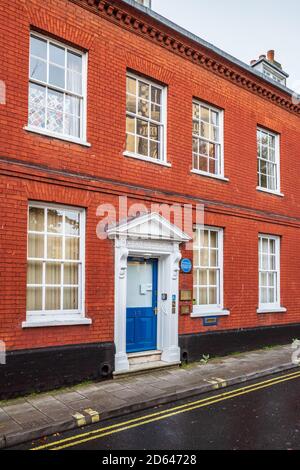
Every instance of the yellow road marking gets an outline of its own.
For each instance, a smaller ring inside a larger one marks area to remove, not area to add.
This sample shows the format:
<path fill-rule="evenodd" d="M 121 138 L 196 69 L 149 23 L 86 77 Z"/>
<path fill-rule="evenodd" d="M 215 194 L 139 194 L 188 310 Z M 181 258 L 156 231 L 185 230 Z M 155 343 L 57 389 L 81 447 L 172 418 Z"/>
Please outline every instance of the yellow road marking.
<path fill-rule="evenodd" d="M 230 396 L 219 398 L 198 405 L 192 406 L 183 410 L 179 410 L 165 415 L 154 418 L 149 419 L 142 422 L 133 424 L 126 426 L 104 433 L 102 432 L 92 437 L 88 437 L 84 439 L 67 444 L 55 447 L 49 450 L 61 450 L 81 444 L 107 436 L 128 430 L 144 425 L 165 419 L 172 417 L 179 414 L 184 413 L 205 407 L 227 400 L 259 390 L 265 388 L 270 387 L 276 384 L 299 378 L 300 374 L 295 377 L 286 378 L 278 381 L 271 384 L 266 384 L 251 390 L 244 390 L 238 393 L 234 394 Z"/>
<path fill-rule="evenodd" d="M 224 379 L 215 377 L 211 377 L 210 379 L 204 379 L 204 382 L 211 384 L 213 389 L 216 390 L 220 388 L 224 388 L 227 386 L 227 382 Z"/>
<path fill-rule="evenodd" d="M 86 417 L 80 413 L 77 413 L 71 416 L 76 420 L 78 428 L 79 427 L 81 427 L 86 425 Z"/>
<path fill-rule="evenodd" d="M 210 384 L 214 390 L 218 390 L 219 388 L 219 382 L 215 380 L 211 379 L 206 380 L 205 378 L 204 381 L 205 382 L 206 382 Z"/>
<path fill-rule="evenodd" d="M 81 444 L 93 440 L 130 429 L 174 416 L 178 414 L 190 411 L 243 395 L 284 382 L 295 379 L 300 378 L 300 372 L 293 372 L 295 373 L 288 374 L 244 387 L 235 390 L 199 400 L 189 403 L 151 414 L 106 427 L 67 438 L 31 449 L 32 450 L 40 450 L 54 448 L 50 450 L 59 450 Z"/>
<path fill-rule="evenodd" d="M 98 412 L 90 408 L 88 409 L 86 409 L 83 411 L 91 417 L 91 421 L 92 423 L 96 423 L 100 421 L 100 416 Z"/>
<path fill-rule="evenodd" d="M 224 379 L 216 377 L 217 378 L 213 377 L 213 380 L 216 380 L 220 385 L 220 387 L 225 388 L 227 386 L 227 382 Z"/>

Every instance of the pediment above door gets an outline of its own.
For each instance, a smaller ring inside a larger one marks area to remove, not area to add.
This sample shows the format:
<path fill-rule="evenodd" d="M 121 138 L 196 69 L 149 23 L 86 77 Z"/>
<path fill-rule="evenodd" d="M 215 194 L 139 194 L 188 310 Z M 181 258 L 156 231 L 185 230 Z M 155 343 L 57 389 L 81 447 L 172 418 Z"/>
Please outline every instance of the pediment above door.
<path fill-rule="evenodd" d="M 170 222 L 158 213 L 148 213 L 120 223 L 114 226 L 109 227 L 107 232 L 110 239 L 121 238 L 146 239 L 153 240 L 161 240 L 177 242 L 181 243 L 190 241 L 191 237 L 184 232 L 178 227 Z"/>

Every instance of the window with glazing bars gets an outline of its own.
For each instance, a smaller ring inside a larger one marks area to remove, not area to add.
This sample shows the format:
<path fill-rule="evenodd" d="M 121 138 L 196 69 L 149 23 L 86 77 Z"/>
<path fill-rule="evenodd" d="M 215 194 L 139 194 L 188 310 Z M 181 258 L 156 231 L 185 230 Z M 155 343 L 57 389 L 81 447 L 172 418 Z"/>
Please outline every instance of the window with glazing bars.
<path fill-rule="evenodd" d="M 85 137 L 84 109 L 85 105 L 85 54 L 76 51 L 57 42 L 32 33 L 30 37 L 29 115 L 28 126 L 33 129 L 60 136 L 72 137 L 79 140 Z"/>
<path fill-rule="evenodd" d="M 269 306 L 278 306 L 280 302 L 279 284 L 280 280 L 280 238 L 278 237 L 266 235 L 260 235 L 259 238 L 259 303 L 260 307 Z"/>
<path fill-rule="evenodd" d="M 222 268 L 222 230 L 213 228 L 198 228 L 195 233 L 194 248 L 194 304 L 200 306 L 212 306 L 217 307 L 221 306 L 221 290 Z"/>
<path fill-rule="evenodd" d="M 193 169 L 212 176 L 222 176 L 223 174 L 222 150 L 223 120 L 222 111 L 194 100 L 193 103 Z"/>
<path fill-rule="evenodd" d="M 29 205 L 28 218 L 28 254 L 27 277 L 27 312 L 33 314 L 60 313 L 82 313 L 84 254 L 84 210 L 49 205 L 45 206 L 33 204 Z"/>
<path fill-rule="evenodd" d="M 275 134 L 265 130 L 257 128 L 257 146 L 258 168 L 258 187 L 267 190 L 276 192 L 280 190 L 279 183 L 279 143 L 278 145 L 279 136 Z"/>
<path fill-rule="evenodd" d="M 126 99 L 126 153 L 156 160 L 165 160 L 164 136 L 165 123 L 164 125 L 164 89 L 160 86 L 145 79 L 129 74 L 127 76 Z"/>

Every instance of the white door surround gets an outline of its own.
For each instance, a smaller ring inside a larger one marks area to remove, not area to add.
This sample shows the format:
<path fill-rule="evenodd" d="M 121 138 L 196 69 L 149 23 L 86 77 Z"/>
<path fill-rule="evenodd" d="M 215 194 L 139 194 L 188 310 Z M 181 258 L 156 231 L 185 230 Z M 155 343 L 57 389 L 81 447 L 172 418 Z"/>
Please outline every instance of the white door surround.
<path fill-rule="evenodd" d="M 179 263 L 181 258 L 180 243 L 189 241 L 190 237 L 157 213 L 149 213 L 117 225 L 108 229 L 108 237 L 115 240 L 115 345 L 116 349 L 115 360 L 115 372 L 129 371 L 129 363 L 126 351 L 126 327 L 127 263 L 127 257 L 158 258 L 158 314 L 157 349 L 162 351 L 161 360 L 167 363 L 180 362 L 180 349 L 178 345 L 178 325 Z M 167 300 L 162 301 L 162 294 L 167 294 Z"/>

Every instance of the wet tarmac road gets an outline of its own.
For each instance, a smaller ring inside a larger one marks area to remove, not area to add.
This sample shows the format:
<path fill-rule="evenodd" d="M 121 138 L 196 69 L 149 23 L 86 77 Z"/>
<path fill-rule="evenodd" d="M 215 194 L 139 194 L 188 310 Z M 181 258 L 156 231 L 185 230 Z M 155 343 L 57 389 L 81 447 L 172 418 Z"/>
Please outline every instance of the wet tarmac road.
<path fill-rule="evenodd" d="M 48 439 L 44 442 L 37 442 L 17 447 L 20 449 L 30 449 L 34 448 L 60 450 L 221 450 L 300 449 L 300 370 L 296 372 L 284 373 L 235 387 L 221 390 L 186 401 L 175 403 L 166 407 L 157 408 L 118 419 L 104 422 Z"/>

